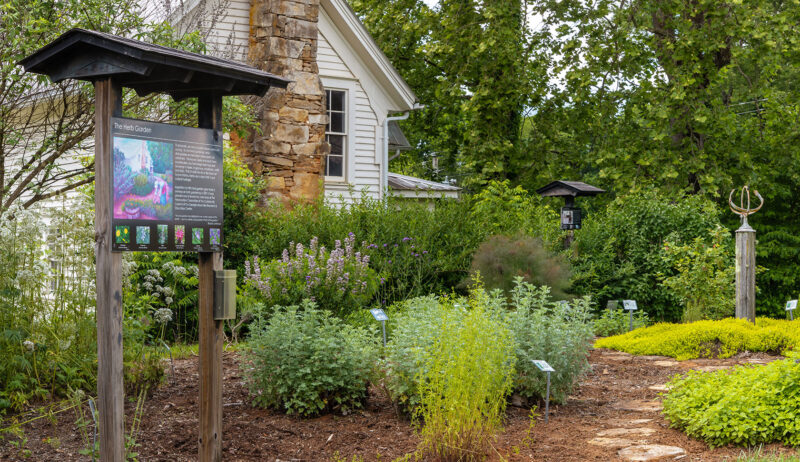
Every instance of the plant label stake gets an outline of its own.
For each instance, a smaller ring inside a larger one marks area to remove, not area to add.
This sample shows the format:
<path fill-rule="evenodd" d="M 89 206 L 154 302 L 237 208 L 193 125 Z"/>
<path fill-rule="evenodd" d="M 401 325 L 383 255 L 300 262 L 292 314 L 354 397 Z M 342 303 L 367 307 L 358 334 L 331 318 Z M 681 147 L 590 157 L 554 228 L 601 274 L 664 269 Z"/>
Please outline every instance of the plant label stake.
<path fill-rule="evenodd" d="M 793 320 L 793 311 L 796 309 L 798 301 L 797 299 L 793 300 L 787 301 L 785 310 L 788 311 L 790 316 L 790 320 Z"/>
<path fill-rule="evenodd" d="M 550 385 L 550 373 L 555 371 L 546 361 L 542 360 L 532 360 L 535 366 L 541 371 L 546 373 L 547 380 L 546 397 L 545 424 L 549 423 L 549 407 Z"/>
<path fill-rule="evenodd" d="M 735 205 L 732 200 L 735 190 L 732 190 L 729 196 L 729 205 L 732 211 L 741 217 L 741 227 L 736 232 L 735 265 L 736 294 L 735 317 L 741 319 L 748 319 L 755 324 L 755 274 L 756 270 L 755 241 L 755 231 L 748 223 L 748 217 L 762 208 L 764 202 L 757 190 L 753 191 L 761 203 L 756 207 L 751 209 L 750 198 L 750 191 L 748 186 L 744 186 L 741 191 L 739 206 Z"/>
<path fill-rule="evenodd" d="M 381 308 L 375 308 L 370 310 L 371 314 L 376 320 L 381 322 L 382 327 L 383 339 L 383 346 L 386 347 L 386 338 L 385 321 L 389 320 L 385 313 Z"/>
<path fill-rule="evenodd" d="M 618 307 L 618 300 L 608 300 L 606 305 L 606 309 L 610 311 L 616 310 Z"/>
<path fill-rule="evenodd" d="M 623 309 L 629 311 L 629 331 L 633 331 L 633 311 L 636 311 L 638 309 L 636 300 L 623 300 Z"/>

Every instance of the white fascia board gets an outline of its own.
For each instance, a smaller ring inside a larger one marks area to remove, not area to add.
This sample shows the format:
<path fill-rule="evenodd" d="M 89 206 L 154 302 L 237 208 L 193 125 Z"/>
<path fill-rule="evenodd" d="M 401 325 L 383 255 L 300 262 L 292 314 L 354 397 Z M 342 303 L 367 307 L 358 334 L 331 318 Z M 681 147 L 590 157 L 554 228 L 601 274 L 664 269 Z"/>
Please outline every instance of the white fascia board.
<path fill-rule="evenodd" d="M 375 80 L 379 83 L 390 102 L 387 112 L 403 112 L 415 109 L 417 98 L 413 91 L 396 70 L 350 7 L 345 0 L 321 0 L 321 9 L 320 16 L 326 14 L 331 24 L 338 28 L 338 34 L 331 30 L 326 31 L 321 16 L 319 22 L 321 31 L 331 43 L 334 39 L 334 35 L 343 37 L 357 56 L 362 57 L 362 65 L 369 70 Z M 341 51 L 332 43 L 330 45 L 344 58 Z M 350 68 L 355 74 L 355 69 Z"/>

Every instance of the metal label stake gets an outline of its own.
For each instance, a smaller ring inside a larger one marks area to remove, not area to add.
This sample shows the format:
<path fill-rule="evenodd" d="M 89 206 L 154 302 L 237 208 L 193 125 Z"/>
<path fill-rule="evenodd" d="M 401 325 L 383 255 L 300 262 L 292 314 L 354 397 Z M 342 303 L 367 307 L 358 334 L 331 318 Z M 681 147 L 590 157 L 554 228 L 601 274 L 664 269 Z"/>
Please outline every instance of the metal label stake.
<path fill-rule="evenodd" d="M 629 311 L 629 331 L 633 331 L 633 312 L 638 309 L 636 300 L 623 300 L 623 309 Z"/>
<path fill-rule="evenodd" d="M 798 300 L 794 299 L 796 300 L 791 300 L 787 301 L 785 310 L 789 313 L 790 316 L 790 320 L 793 320 L 793 312 L 796 308 L 797 306 Z"/>
<path fill-rule="evenodd" d="M 549 421 L 549 407 L 550 385 L 550 373 L 555 371 L 546 361 L 542 360 L 532 360 L 533 364 L 541 371 L 546 373 L 547 385 L 546 394 L 546 398 L 545 423 L 547 424 Z"/>

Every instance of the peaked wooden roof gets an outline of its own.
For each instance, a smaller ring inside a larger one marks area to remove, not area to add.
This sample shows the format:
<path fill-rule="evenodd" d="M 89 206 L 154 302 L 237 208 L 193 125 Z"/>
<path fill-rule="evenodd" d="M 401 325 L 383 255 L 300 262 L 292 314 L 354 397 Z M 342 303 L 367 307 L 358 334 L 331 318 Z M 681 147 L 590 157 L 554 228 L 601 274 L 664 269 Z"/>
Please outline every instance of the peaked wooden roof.
<path fill-rule="evenodd" d="M 100 32 L 76 28 L 68 31 L 33 54 L 18 62 L 26 71 L 47 75 L 54 83 L 68 78 L 93 81 L 113 76 L 123 87 L 133 88 L 141 97 L 150 93 L 167 93 L 177 100 L 212 93 L 226 95 L 264 95 L 271 86 L 285 88 L 289 82 L 285 79 L 237 62 L 161 46 Z"/>
<path fill-rule="evenodd" d="M 559 197 L 564 196 L 593 196 L 605 192 L 605 190 L 587 184 L 583 182 L 575 181 L 558 180 L 536 190 L 537 193 L 544 197 L 555 196 Z"/>

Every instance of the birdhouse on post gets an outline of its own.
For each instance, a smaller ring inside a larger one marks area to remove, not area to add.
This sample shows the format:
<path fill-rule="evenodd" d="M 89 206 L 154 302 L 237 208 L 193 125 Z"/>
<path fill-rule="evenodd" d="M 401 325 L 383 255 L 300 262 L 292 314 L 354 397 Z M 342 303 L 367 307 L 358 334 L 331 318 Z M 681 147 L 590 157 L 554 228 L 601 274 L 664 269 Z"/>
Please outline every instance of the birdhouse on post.
<path fill-rule="evenodd" d="M 583 182 L 575 181 L 557 180 L 535 191 L 543 197 L 563 197 L 565 201 L 560 213 L 561 221 L 561 229 L 569 232 L 565 241 L 565 248 L 569 247 L 572 241 L 572 230 L 581 228 L 582 222 L 582 213 L 581 209 L 575 206 L 575 197 L 582 196 L 593 196 L 605 192 L 604 190 L 587 184 Z"/>

